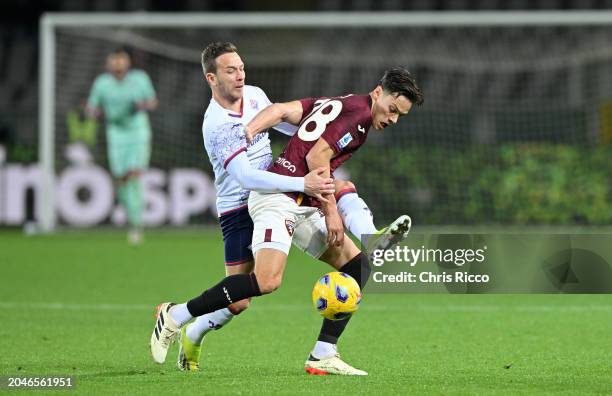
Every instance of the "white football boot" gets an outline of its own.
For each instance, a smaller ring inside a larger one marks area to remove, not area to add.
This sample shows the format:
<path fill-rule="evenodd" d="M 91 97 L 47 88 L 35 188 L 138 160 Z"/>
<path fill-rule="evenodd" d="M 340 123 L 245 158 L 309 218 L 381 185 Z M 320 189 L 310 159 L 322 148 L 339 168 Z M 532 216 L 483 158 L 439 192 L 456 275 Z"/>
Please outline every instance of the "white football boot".
<path fill-rule="evenodd" d="M 169 348 L 181 330 L 177 322 L 172 319 L 169 313 L 170 308 L 176 304 L 167 302 L 169 303 L 163 303 L 157 306 L 157 320 L 153 332 L 151 336 L 150 345 L 151 354 L 155 362 L 160 364 L 164 363 Z"/>
<path fill-rule="evenodd" d="M 356 369 L 340 359 L 340 354 L 336 353 L 336 354 L 323 358 L 317 358 L 311 354 L 305 363 L 305 369 L 308 374 L 315 375 L 336 375 L 359 376 L 365 376 L 369 374 L 362 370 Z"/>
<path fill-rule="evenodd" d="M 375 250 L 386 250 L 396 245 L 407 237 L 411 228 L 411 218 L 407 215 L 401 215 L 388 226 L 380 230 L 375 234 L 373 234 L 367 242 L 367 246 L 366 251 L 370 254 Z"/>

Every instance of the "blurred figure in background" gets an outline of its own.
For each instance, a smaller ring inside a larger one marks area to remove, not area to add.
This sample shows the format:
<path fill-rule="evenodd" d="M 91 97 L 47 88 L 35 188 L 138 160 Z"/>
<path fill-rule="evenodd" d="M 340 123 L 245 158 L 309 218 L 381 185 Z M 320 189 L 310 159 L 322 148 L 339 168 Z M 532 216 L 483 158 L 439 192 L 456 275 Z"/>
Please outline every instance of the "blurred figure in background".
<path fill-rule="evenodd" d="M 142 242 L 142 214 L 144 206 L 143 188 L 140 178 L 141 174 L 148 167 L 151 149 L 151 130 L 148 113 L 156 109 L 158 104 L 155 91 L 147 73 L 141 70 L 130 69 L 131 61 L 129 53 L 124 49 L 118 49 L 109 54 L 106 60 L 107 73 L 99 75 L 94 82 L 87 103 L 87 111 L 90 116 L 98 118 L 103 114 L 106 121 L 107 144 L 110 169 L 115 179 L 119 203 L 125 208 L 129 225 L 128 241 L 136 246 Z"/>

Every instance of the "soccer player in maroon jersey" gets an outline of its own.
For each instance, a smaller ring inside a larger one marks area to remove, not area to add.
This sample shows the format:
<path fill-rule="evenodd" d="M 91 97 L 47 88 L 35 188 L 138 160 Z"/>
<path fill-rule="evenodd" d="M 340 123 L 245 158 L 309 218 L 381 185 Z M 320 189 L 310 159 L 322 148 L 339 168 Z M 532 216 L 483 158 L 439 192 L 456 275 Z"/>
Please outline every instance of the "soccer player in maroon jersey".
<path fill-rule="evenodd" d="M 247 274 L 231 275 L 185 304 L 191 316 L 199 316 L 228 306 L 236 301 L 273 292 L 280 286 L 291 242 L 312 256 L 329 264 L 337 270 L 352 275 L 362 288 L 369 277 L 370 270 L 368 261 L 350 238 L 345 238 L 343 223 L 339 215 L 334 194 L 327 194 L 321 202 L 300 194 L 272 193 L 266 194 L 251 192 L 249 199 L 249 212 L 254 224 L 252 247 L 255 258 L 254 272 Z M 378 131 L 398 122 L 399 118 L 409 113 L 414 104 L 419 105 L 423 102 L 423 96 L 411 74 L 403 68 L 394 68 L 385 72 L 376 88 L 367 95 L 349 95 L 331 98 L 306 99 L 271 105 L 258 114 L 244 129 L 249 138 L 283 121 L 299 126 L 297 133 L 292 137 L 281 155 L 269 170 L 276 173 L 294 176 L 304 176 L 312 169 L 324 167 L 328 170 L 321 176 L 328 177 L 339 166 L 353 155 L 365 141 L 371 127 Z M 336 348 L 337 341 L 348 323 L 348 319 L 333 321 L 325 319 L 317 342 L 306 363 L 306 371 L 312 374 L 367 375 L 366 371 L 358 370 L 341 360 Z M 159 312 L 163 319 L 161 332 L 176 333 L 179 327 L 166 312 Z"/>

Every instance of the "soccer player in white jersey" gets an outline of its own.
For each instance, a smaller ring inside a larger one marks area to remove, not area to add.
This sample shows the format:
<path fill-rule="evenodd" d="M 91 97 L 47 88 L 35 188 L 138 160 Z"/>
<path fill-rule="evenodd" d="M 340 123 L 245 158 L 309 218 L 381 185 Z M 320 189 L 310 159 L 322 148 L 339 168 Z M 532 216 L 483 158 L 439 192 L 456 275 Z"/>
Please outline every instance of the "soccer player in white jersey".
<path fill-rule="evenodd" d="M 248 146 L 243 128 L 259 111 L 272 104 L 259 87 L 245 85 L 244 65 L 235 46 L 229 43 L 212 43 L 202 52 L 202 66 L 213 95 L 204 117 L 203 133 L 206 150 L 214 169 L 217 192 L 217 207 L 224 239 L 226 274 L 230 275 L 250 273 L 253 269 L 253 257 L 250 248 L 253 229 L 253 223 L 248 213 L 247 202 L 250 190 L 265 192 L 303 192 L 321 199 L 323 194 L 337 192 L 338 206 L 344 222 L 351 232 L 356 235 L 381 233 L 374 227 L 371 214 L 365 202 L 358 196 L 351 182 L 336 182 L 335 188 L 331 179 L 319 177 L 326 169 L 318 169 L 303 177 L 289 177 L 264 171 L 273 162 L 268 133 L 259 134 Z M 178 364 L 180 370 L 199 370 L 199 359 L 202 341 L 206 333 L 220 328 L 249 306 L 249 299 L 233 302 L 229 307 L 200 316 L 187 326 L 183 325 L 192 318 L 186 303 L 178 305 L 170 311 L 171 320 L 182 325 Z M 167 350 L 173 337 L 168 338 L 162 331 L 167 320 L 169 305 L 163 304 L 158 308 L 159 318 L 151 338 L 151 350 L 154 360 L 159 363 L 165 361 Z M 404 215 L 384 231 L 394 230 L 400 237 L 409 229 L 410 219 Z M 289 124 L 281 123 L 274 128 L 288 135 L 293 135 L 298 128 Z"/>

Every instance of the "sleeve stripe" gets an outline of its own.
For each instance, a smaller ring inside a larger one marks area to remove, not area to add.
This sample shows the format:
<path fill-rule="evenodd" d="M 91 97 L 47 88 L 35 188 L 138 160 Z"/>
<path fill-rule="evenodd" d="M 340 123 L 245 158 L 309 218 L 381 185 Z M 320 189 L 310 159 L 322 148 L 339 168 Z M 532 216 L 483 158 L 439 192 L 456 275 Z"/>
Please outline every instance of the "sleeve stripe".
<path fill-rule="evenodd" d="M 246 152 L 247 151 L 246 147 L 243 147 L 237 151 L 227 158 L 224 162 L 224 168 L 227 168 L 228 163 L 234 158 L 242 152 Z"/>

